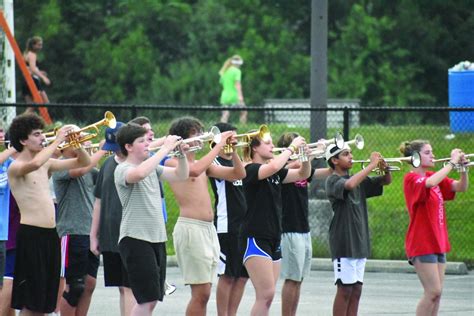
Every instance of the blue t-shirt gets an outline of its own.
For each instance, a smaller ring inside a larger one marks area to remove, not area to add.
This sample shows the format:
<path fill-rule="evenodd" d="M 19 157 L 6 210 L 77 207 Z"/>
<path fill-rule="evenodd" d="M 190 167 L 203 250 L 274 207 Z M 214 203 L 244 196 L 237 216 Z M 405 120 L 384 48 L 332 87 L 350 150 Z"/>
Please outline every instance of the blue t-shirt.
<path fill-rule="evenodd" d="M 8 233 L 9 215 L 10 187 L 8 181 L 7 171 L 13 160 L 12 158 L 8 158 L 4 163 L 0 164 L 0 240 L 4 241 L 8 240 Z"/>

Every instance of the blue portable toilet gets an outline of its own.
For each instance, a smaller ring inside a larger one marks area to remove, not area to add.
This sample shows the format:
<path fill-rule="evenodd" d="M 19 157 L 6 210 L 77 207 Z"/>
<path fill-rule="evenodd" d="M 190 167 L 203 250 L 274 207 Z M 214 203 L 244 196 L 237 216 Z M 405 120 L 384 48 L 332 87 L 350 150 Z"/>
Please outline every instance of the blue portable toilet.
<path fill-rule="evenodd" d="M 450 112 L 450 125 L 452 133 L 467 132 L 474 132 L 474 70 L 458 71 L 451 69 L 448 72 L 449 107 L 462 107 L 473 108 L 473 111 L 465 112 Z"/>

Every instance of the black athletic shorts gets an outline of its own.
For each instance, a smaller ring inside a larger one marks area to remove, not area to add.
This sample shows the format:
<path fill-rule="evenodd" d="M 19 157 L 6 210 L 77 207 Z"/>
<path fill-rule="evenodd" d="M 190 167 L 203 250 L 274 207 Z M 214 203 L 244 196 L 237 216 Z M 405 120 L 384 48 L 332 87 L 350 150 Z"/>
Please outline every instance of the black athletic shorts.
<path fill-rule="evenodd" d="M 130 287 L 130 285 L 125 267 L 123 263 L 119 253 L 113 252 L 102 252 L 104 272 L 104 283 L 106 287 Z"/>
<path fill-rule="evenodd" d="M 224 275 L 235 278 L 242 277 L 247 277 L 248 279 L 248 274 L 243 264 L 243 255 L 244 253 L 242 243 L 246 242 L 246 239 L 235 234 L 229 233 L 219 233 L 218 236 L 220 247 L 220 253 L 218 267 L 218 275 Z"/>
<path fill-rule="evenodd" d="M 25 308 L 38 313 L 52 313 L 56 307 L 59 286 L 60 270 L 60 240 L 55 228 L 44 228 L 21 224 L 17 233 L 17 243 L 15 268 L 12 293 L 12 308 L 21 309 Z"/>
<path fill-rule="evenodd" d="M 63 262 L 65 270 L 65 274 L 64 275 L 68 285 L 72 279 L 82 278 L 87 275 L 97 278 L 98 269 L 100 261 L 90 250 L 90 237 L 87 235 L 67 235 L 62 237 L 63 255 Z"/>
<path fill-rule="evenodd" d="M 119 246 L 120 255 L 127 271 L 128 277 L 132 291 L 136 300 L 140 304 L 158 300 L 162 302 L 165 291 L 166 267 L 166 250 L 165 243 L 153 243 L 128 237 L 120 239 Z"/>

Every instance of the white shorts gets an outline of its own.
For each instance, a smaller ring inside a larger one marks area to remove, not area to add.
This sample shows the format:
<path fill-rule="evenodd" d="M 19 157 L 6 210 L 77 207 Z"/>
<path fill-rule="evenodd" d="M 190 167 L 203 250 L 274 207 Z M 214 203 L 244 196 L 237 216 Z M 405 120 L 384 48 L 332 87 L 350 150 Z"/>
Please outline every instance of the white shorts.
<path fill-rule="evenodd" d="M 367 259 L 365 258 L 355 259 L 357 258 L 337 258 L 333 260 L 335 284 L 340 283 L 344 285 L 349 285 L 357 283 L 363 283 L 364 272 Z"/>
<path fill-rule="evenodd" d="M 281 243 L 282 256 L 281 273 L 281 278 L 300 282 L 310 274 L 312 254 L 312 246 L 310 233 L 283 233 Z"/>

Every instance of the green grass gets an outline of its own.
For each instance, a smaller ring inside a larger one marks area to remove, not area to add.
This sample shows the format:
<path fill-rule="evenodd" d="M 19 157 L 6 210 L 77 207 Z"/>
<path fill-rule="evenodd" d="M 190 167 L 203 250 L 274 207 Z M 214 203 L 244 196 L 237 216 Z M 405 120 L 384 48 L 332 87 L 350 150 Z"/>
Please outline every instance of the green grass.
<path fill-rule="evenodd" d="M 370 199 L 368 204 L 372 246 L 372 258 L 383 259 L 405 259 L 404 246 L 405 235 L 408 224 L 408 218 L 402 188 L 403 175 L 409 170 L 409 166 L 404 165 L 401 172 L 393 172 L 393 184 L 384 188 L 384 196 Z M 474 153 L 472 134 L 457 134 L 453 140 L 447 140 L 443 137 L 451 131 L 446 127 L 425 125 L 421 126 L 404 126 L 388 127 L 377 125 L 373 125 L 351 129 L 351 138 L 358 132 L 365 137 L 365 148 L 360 151 L 353 149 L 354 159 L 367 159 L 371 151 L 380 151 L 384 157 L 400 157 L 398 148 L 402 141 L 422 138 L 430 141 L 438 158 L 447 157 L 453 148 L 461 148 L 468 153 Z M 455 200 L 446 203 L 448 225 L 452 250 L 447 258 L 452 261 L 463 261 L 469 264 L 474 264 L 474 221 L 474 206 L 473 181 L 470 177 L 470 191 L 458 194 Z M 167 202 L 169 218 L 167 225 L 169 241 L 167 247 L 169 255 L 174 253 L 172 242 L 172 231 L 178 215 L 178 209 L 172 193 L 168 185 L 165 185 L 165 195 Z M 309 139 L 309 129 L 288 128 L 284 125 L 270 125 L 275 144 L 281 133 L 288 131 L 296 131 Z M 317 240 L 313 241 L 314 256 L 321 257 L 329 257 L 328 245 Z M 168 122 L 155 126 L 156 131 L 165 131 L 169 126 Z M 258 123 L 253 126 L 239 127 L 239 133 L 257 127 Z M 328 139 L 333 136 L 336 130 L 329 130 Z M 449 175 L 454 178 L 459 178 L 458 174 L 453 172 Z M 357 172 L 361 168 L 356 165 L 353 171 Z"/>

